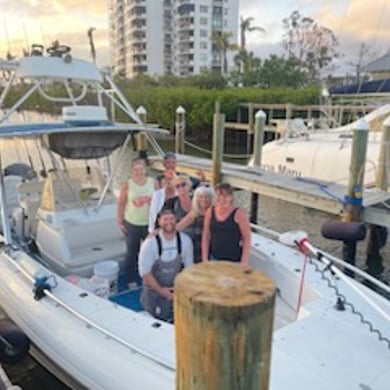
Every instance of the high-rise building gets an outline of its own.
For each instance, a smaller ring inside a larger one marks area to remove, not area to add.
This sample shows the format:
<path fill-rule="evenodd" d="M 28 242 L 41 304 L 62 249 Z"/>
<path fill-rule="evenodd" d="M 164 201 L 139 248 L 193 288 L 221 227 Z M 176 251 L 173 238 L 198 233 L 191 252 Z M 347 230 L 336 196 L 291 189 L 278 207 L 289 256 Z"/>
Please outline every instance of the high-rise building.
<path fill-rule="evenodd" d="M 220 71 L 222 64 L 221 52 L 210 39 L 214 33 L 232 33 L 229 43 L 237 43 L 239 16 L 238 6 L 239 0 L 110 0 L 109 28 L 110 32 L 111 60 L 114 73 L 123 75 L 130 78 L 140 73 L 145 73 L 152 76 L 168 74 L 181 75 L 198 74 L 207 70 L 213 70 Z M 228 52 L 228 64 L 232 65 L 233 52 Z"/>

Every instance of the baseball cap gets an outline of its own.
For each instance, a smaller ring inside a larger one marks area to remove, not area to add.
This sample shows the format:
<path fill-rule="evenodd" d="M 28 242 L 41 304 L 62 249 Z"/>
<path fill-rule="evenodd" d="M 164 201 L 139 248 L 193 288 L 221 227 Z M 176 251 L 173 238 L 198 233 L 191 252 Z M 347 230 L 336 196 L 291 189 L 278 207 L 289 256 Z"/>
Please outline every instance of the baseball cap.
<path fill-rule="evenodd" d="M 167 207 L 163 207 L 159 213 L 158 214 L 158 218 L 159 218 L 164 215 L 170 214 L 174 215 L 174 212 L 172 208 Z"/>
<path fill-rule="evenodd" d="M 165 160 L 171 158 L 176 159 L 176 156 L 174 152 L 166 152 L 164 155 L 163 159 Z"/>

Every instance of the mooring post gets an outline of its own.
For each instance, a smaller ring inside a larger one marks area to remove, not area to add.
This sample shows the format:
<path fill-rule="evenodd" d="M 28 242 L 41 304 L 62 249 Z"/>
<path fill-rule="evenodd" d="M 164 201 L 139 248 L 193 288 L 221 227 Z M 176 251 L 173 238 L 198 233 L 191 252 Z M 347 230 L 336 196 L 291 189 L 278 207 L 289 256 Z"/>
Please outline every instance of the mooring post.
<path fill-rule="evenodd" d="M 272 280 L 264 274 L 231 262 L 221 261 L 213 261 L 198 264 L 181 272 L 175 280 L 174 309 L 176 340 L 176 390 L 213 390 L 217 389 L 230 390 L 267 390 L 269 386 L 272 332 L 275 300 L 275 286 Z"/>
<path fill-rule="evenodd" d="M 381 143 L 380 152 L 377 165 L 376 186 L 379 189 L 383 191 L 387 191 L 389 183 L 388 180 L 390 157 L 390 117 L 388 117 L 383 123 L 384 126 Z"/>
<path fill-rule="evenodd" d="M 369 126 L 368 122 L 362 119 L 357 122 L 356 128 L 353 133 L 353 137 L 351 154 L 350 173 L 349 181 L 345 198 L 345 202 L 343 214 L 343 222 L 359 221 L 361 218 L 362 202 L 363 198 L 364 178 L 367 149 L 367 145 L 369 130 Z M 344 242 L 343 245 L 343 259 L 351 264 L 355 264 L 356 252 L 356 241 Z"/>
<path fill-rule="evenodd" d="M 218 100 L 215 104 L 215 111 L 213 119 L 213 137 L 212 160 L 212 177 L 211 184 L 214 186 L 221 181 L 221 172 L 223 156 L 224 144 L 224 135 L 225 119 L 225 115 L 220 113 L 220 103 Z"/>
<path fill-rule="evenodd" d="M 143 151 L 145 154 L 148 148 L 148 145 L 146 136 L 144 132 L 138 132 L 136 138 L 136 143 L 137 151 L 138 151 L 140 155 Z M 147 111 L 142 105 L 137 108 L 136 112 L 139 117 L 143 123 L 146 123 L 147 119 Z"/>
<path fill-rule="evenodd" d="M 253 162 L 255 167 L 261 167 L 262 148 L 264 141 L 264 128 L 266 119 L 266 115 L 264 111 L 260 110 L 255 114 L 254 140 Z"/>
<path fill-rule="evenodd" d="M 383 260 L 379 250 L 385 245 L 387 237 L 386 228 L 378 225 L 370 225 L 370 231 L 367 244 L 366 253 L 366 260 L 367 272 L 376 277 L 377 277 L 384 271 Z M 384 127 L 382 136 L 380 152 L 377 166 L 378 166 L 376 178 L 376 187 L 382 191 L 387 191 L 389 184 L 388 176 L 389 172 L 388 165 L 390 162 L 390 116 L 383 123 Z"/>
<path fill-rule="evenodd" d="M 248 126 L 246 135 L 247 141 L 246 153 L 249 155 L 252 151 L 251 152 L 252 137 L 254 130 L 254 107 L 253 103 L 249 103 L 248 110 Z"/>
<path fill-rule="evenodd" d="M 186 117 L 185 119 L 186 110 L 181 106 L 179 106 L 176 110 L 176 114 L 175 131 L 176 129 L 175 138 L 175 152 L 177 153 L 184 154 L 185 142 L 184 144 L 185 138 Z"/>
<path fill-rule="evenodd" d="M 253 163 L 254 167 L 261 167 L 262 148 L 264 141 L 264 128 L 266 119 L 266 115 L 264 111 L 260 110 L 255 114 L 254 136 L 253 159 Z M 259 194 L 254 192 L 251 193 L 250 220 L 253 223 L 257 223 L 257 219 L 259 198 Z"/>

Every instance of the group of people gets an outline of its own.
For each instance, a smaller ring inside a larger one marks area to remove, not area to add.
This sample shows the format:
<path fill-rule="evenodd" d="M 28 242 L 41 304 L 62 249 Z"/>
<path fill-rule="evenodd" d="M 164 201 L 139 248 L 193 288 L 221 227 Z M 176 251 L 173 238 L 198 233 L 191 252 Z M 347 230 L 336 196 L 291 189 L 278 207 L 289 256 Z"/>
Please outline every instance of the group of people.
<path fill-rule="evenodd" d="M 117 217 L 119 226 L 126 238 L 127 251 L 124 270 L 129 289 L 136 289 L 143 283 L 141 301 L 147 311 L 157 318 L 167 320 L 173 319 L 173 291 L 174 279 L 182 269 L 199 262 L 225 260 L 237 262 L 247 266 L 249 257 L 251 232 L 248 217 L 243 209 L 235 207 L 232 187 L 227 183 L 222 183 L 213 188 L 201 181 L 176 172 L 176 156 L 172 153 L 166 153 L 163 162 L 165 170 L 162 176 L 155 180 L 147 175 L 145 160 L 136 158 L 132 163 L 130 179 L 122 185 L 118 201 Z"/>

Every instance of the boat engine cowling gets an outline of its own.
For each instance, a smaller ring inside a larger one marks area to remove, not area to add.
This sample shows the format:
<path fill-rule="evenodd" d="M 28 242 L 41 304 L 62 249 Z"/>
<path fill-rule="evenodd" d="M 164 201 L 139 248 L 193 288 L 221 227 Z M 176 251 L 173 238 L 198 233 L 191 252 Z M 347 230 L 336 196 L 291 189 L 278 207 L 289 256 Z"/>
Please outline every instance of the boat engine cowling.
<path fill-rule="evenodd" d="M 324 238 L 343 241 L 347 242 L 360 241 L 364 239 L 366 235 L 366 225 L 362 222 L 346 222 L 335 220 L 328 220 L 322 225 L 321 229 L 321 233 Z"/>

